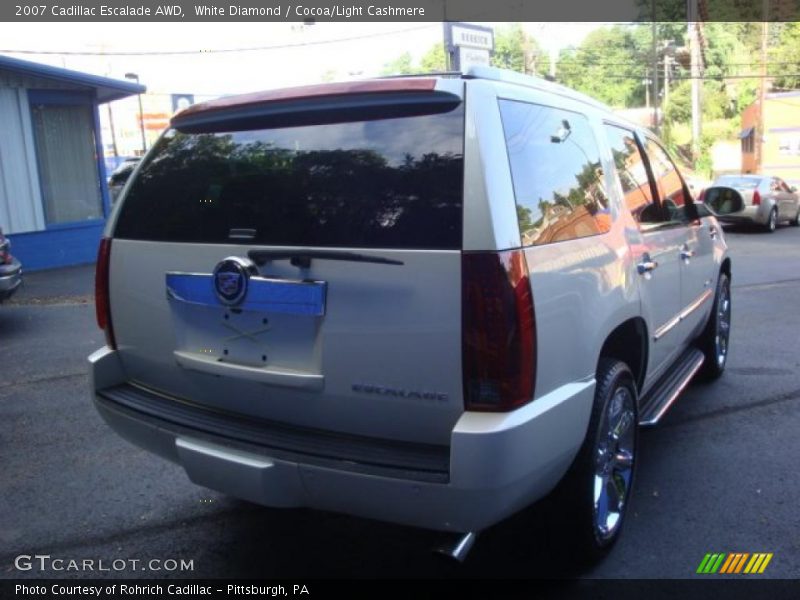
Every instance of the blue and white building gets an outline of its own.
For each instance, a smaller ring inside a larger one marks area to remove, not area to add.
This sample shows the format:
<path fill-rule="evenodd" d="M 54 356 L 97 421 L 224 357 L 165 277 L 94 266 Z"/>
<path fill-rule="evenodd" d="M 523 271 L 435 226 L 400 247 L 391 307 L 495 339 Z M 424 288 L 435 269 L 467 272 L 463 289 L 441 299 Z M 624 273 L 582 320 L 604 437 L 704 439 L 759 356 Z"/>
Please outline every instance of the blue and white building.
<path fill-rule="evenodd" d="M 26 270 L 33 270 L 89 263 L 95 261 L 98 242 L 110 209 L 98 112 L 98 105 L 144 92 L 146 88 L 136 83 L 106 78 L 8 57 L 0 55 L 0 227 L 11 240 L 14 255 L 18 257 Z"/>

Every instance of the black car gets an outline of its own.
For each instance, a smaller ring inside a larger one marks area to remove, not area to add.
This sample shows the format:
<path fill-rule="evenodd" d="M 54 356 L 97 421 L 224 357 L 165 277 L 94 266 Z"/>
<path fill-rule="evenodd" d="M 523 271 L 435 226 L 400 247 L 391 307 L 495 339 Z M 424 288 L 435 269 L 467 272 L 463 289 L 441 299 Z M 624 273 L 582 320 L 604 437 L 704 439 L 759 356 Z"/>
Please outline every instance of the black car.
<path fill-rule="evenodd" d="M 108 183 L 112 203 L 115 202 L 128 179 L 142 158 L 139 157 L 132 157 L 124 160 L 109 176 Z"/>

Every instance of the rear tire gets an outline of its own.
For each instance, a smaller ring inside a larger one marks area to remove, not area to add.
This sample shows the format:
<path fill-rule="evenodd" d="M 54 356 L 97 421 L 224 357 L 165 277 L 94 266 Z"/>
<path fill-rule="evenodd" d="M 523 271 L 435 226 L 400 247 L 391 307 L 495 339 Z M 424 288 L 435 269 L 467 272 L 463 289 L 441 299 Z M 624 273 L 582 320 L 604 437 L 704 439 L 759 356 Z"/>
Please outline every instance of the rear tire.
<path fill-rule="evenodd" d="M 708 381 L 715 379 L 721 376 L 725 369 L 727 362 L 729 345 L 731 318 L 730 277 L 725 273 L 721 271 L 718 281 L 711 314 L 705 328 L 697 341 L 698 347 L 706 357 L 700 372 L 701 378 Z"/>
<path fill-rule="evenodd" d="M 634 479 L 638 434 L 637 392 L 634 377 L 626 364 L 615 359 L 601 358 L 598 367 L 595 399 L 585 440 L 570 470 L 555 492 L 561 517 L 579 555 L 580 562 L 586 565 L 596 563 L 604 557 L 619 538 L 625 516 L 629 511 L 630 494 Z"/>
<path fill-rule="evenodd" d="M 796 227 L 800 226 L 800 206 L 797 213 L 795 217 L 791 222 L 792 226 Z"/>
<path fill-rule="evenodd" d="M 766 222 L 765 228 L 768 233 L 774 233 L 777 227 L 777 211 L 774 207 L 770 212 L 767 223 Z"/>

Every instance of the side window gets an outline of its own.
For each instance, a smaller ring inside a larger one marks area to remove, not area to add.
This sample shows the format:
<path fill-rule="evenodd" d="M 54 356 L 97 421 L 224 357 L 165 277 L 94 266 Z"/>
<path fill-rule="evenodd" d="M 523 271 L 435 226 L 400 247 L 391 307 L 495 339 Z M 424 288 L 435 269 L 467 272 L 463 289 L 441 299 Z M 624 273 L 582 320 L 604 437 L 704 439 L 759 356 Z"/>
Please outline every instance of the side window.
<path fill-rule="evenodd" d="M 538 245 L 590 236 L 606 232 L 610 229 L 611 219 L 598 146 L 587 118 L 580 114 L 555 108 L 502 99 L 499 103 L 508 152 L 523 246 Z"/>
<path fill-rule="evenodd" d="M 648 138 L 645 145 L 651 168 L 658 190 L 661 202 L 665 209 L 670 221 L 684 221 L 693 216 L 692 202 L 684 183 L 676 167 L 664 149 L 654 141 Z"/>
<path fill-rule="evenodd" d="M 618 175 L 621 182 L 625 203 L 628 209 L 636 220 L 641 223 L 654 223 L 663 221 L 662 215 L 653 195 L 646 167 L 633 132 L 623 128 L 606 124 L 605 129 Z"/>

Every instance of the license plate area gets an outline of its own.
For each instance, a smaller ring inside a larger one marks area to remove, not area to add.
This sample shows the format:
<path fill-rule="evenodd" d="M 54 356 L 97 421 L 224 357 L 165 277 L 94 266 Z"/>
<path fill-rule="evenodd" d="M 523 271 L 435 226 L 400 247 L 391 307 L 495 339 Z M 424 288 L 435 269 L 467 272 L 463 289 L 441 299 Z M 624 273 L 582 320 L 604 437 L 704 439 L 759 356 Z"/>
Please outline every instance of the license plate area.
<path fill-rule="evenodd" d="M 172 311 L 176 340 L 176 350 L 209 360 L 251 367 L 277 368 L 309 373 L 320 373 L 320 358 L 318 348 L 318 337 L 320 325 L 325 313 L 326 283 L 317 281 L 297 281 L 250 277 L 246 298 L 238 306 L 226 306 L 216 297 L 211 274 L 168 273 L 166 277 L 167 296 Z"/>

